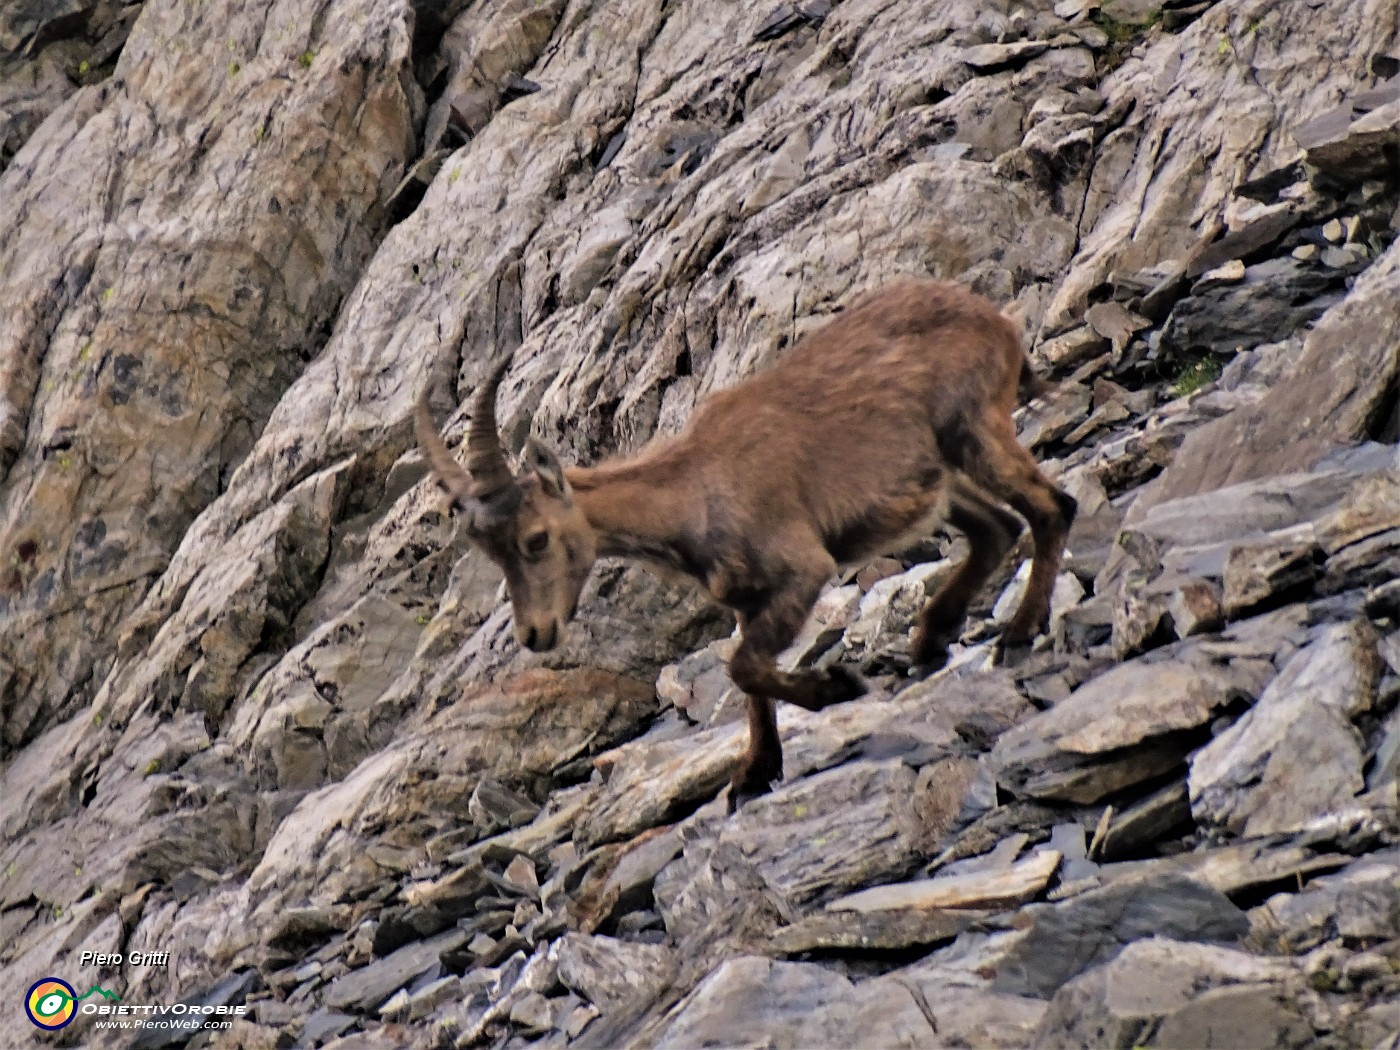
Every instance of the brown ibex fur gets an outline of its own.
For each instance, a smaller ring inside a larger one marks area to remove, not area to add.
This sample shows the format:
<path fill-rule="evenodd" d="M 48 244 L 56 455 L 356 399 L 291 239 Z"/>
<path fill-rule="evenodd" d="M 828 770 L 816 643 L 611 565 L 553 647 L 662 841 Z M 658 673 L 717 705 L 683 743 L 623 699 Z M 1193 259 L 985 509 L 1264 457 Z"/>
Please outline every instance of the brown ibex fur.
<path fill-rule="evenodd" d="M 867 297 L 799 341 L 776 365 L 704 400 L 682 434 L 653 442 L 631 459 L 564 469 L 549 449 L 530 441 L 518 475 L 505 464 L 494 419 L 494 399 L 506 366 L 501 364 L 477 392 L 467 442 L 467 470 L 450 457 L 422 401 L 416 415 L 417 434 L 438 477 L 466 517 L 473 538 L 504 571 L 520 643 L 540 651 L 556 644 L 597 555 L 647 559 L 690 575 L 736 613 L 743 637 L 730 662 L 730 676 L 749 698 L 750 744 L 732 782 L 730 804 L 767 791 L 783 770 L 773 700 L 816 710 L 860 695 L 861 683 L 843 670 L 782 672 L 775 658 L 794 641 L 825 583 L 843 566 L 909 544 L 945 521 L 967 535 L 971 553 L 922 612 L 912 645 L 915 663 L 941 667 L 973 598 L 1018 538 L 1022 525 L 1006 504 L 1029 522 L 1034 541 L 1032 569 L 1022 602 L 1002 633 L 1001 647 L 1025 647 L 1048 622 L 1051 592 L 1077 503 L 1043 477 L 1029 453 L 1017 443 L 1012 414 L 1019 403 L 1043 391 L 1026 355 L 1019 326 L 986 300 L 953 283 L 908 279 Z"/>

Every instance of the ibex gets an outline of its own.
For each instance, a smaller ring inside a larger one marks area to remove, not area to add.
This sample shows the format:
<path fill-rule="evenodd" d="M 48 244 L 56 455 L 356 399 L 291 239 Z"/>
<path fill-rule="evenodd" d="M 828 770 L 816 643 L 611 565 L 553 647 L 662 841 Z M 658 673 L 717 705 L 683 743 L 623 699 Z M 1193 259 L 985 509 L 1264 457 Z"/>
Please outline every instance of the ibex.
<path fill-rule="evenodd" d="M 1048 622 L 1051 592 L 1077 502 L 1047 480 L 1017 441 L 1012 415 L 1018 404 L 1045 391 L 1024 350 L 1020 328 L 990 302 L 955 283 L 908 279 L 862 299 L 801 340 L 775 365 L 704 400 L 680 435 L 653 441 L 634 457 L 591 467 L 563 467 L 553 452 L 531 439 L 515 473 L 505 459 L 495 421 L 495 399 L 509 360 L 497 366 L 473 396 L 464 470 L 446 449 L 423 398 L 415 411 L 416 433 L 437 478 L 463 516 L 471 538 L 504 571 L 518 642 L 539 652 L 557 644 L 597 556 L 641 558 L 690 575 L 736 614 L 742 638 L 729 663 L 730 678 L 748 695 L 749 746 L 731 781 L 730 808 L 765 792 L 783 773 L 774 702 L 781 699 L 813 711 L 860 696 L 860 679 L 842 670 L 783 672 L 775 660 L 795 639 L 822 589 L 841 567 L 906 547 L 945 521 L 966 535 L 971 552 L 921 613 L 911 647 L 914 661 L 931 669 L 942 666 L 973 598 L 1019 537 L 1022 523 L 1003 504 L 1027 519 L 1034 539 L 1032 571 L 1021 603 L 1000 636 L 1001 649 L 1027 646 Z"/>

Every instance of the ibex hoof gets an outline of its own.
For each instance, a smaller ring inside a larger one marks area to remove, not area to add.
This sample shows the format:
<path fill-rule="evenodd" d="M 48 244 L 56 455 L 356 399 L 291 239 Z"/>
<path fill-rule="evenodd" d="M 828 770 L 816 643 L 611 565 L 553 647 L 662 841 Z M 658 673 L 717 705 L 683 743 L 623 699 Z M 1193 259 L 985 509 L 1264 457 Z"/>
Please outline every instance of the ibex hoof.
<path fill-rule="evenodd" d="M 947 664 L 947 655 L 946 651 L 923 662 L 912 663 L 907 670 L 907 677 L 914 680 L 920 680 L 930 677 L 943 669 Z"/>
<path fill-rule="evenodd" d="M 829 693 L 825 703 L 830 704 L 844 703 L 864 695 L 869 689 L 860 676 L 844 667 L 834 666 L 828 670 L 828 685 Z"/>
<path fill-rule="evenodd" d="M 1017 666 L 1022 663 L 1028 658 L 1032 651 L 1033 640 L 1008 640 L 1004 637 L 994 646 L 994 663 L 999 666 L 1011 668 Z"/>
<path fill-rule="evenodd" d="M 731 782 L 728 798 L 728 813 L 735 814 L 742 806 L 771 792 L 771 784 L 761 782 L 740 784 Z"/>

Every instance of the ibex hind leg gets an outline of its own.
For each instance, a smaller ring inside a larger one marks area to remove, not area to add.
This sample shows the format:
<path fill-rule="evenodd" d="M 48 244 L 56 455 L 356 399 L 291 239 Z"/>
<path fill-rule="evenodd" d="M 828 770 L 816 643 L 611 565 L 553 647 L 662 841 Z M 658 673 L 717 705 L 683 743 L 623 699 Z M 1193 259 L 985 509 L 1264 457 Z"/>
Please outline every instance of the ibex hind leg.
<path fill-rule="evenodd" d="M 977 446 L 966 458 L 967 473 L 992 495 L 1008 504 L 1028 521 L 1034 542 L 1031 574 L 1022 601 L 1001 635 L 998 656 L 1004 662 L 1013 662 L 1049 623 L 1051 597 L 1067 537 L 1077 510 L 1077 501 L 1046 479 L 1030 454 L 1017 441 L 1010 417 L 980 426 L 976 433 Z"/>
<path fill-rule="evenodd" d="M 960 636 L 970 603 L 1003 560 L 1019 536 L 1023 526 L 1019 519 L 966 481 L 960 479 L 952 485 L 947 522 L 964 534 L 970 546 L 968 555 L 923 611 L 913 639 L 912 660 L 916 672 L 926 674 L 939 670 L 946 662 L 948 646 Z"/>

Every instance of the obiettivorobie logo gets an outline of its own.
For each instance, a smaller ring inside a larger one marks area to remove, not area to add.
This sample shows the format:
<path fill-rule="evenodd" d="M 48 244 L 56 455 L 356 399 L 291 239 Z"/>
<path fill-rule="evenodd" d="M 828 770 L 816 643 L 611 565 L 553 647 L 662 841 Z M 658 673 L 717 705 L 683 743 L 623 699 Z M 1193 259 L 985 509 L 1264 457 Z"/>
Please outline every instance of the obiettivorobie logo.
<path fill-rule="evenodd" d="M 98 994 L 109 1001 L 119 1001 L 119 995 L 95 985 L 79 996 L 71 985 L 58 978 L 46 977 L 33 984 L 26 995 L 25 1008 L 29 1020 L 37 1027 L 47 1030 L 61 1029 L 71 1023 L 77 1011 L 76 1004 L 94 994 Z"/>

